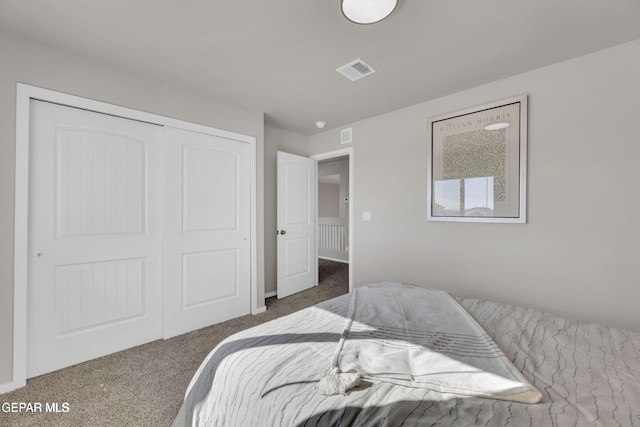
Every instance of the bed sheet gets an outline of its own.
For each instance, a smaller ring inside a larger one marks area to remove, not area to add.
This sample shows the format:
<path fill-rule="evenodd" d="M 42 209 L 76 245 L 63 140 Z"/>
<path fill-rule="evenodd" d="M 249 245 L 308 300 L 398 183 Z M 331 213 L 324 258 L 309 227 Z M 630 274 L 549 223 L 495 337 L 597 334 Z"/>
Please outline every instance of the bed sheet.
<path fill-rule="evenodd" d="M 381 382 L 365 381 L 346 395 L 322 396 L 316 389 L 316 384 L 327 372 L 342 331 L 349 306 L 349 295 L 345 295 L 238 333 L 222 341 L 204 361 L 192 380 L 179 413 L 174 422 L 174 426 L 415 426 L 621 426 L 640 427 L 640 333 L 573 321 L 533 310 L 482 300 L 456 298 L 460 303 L 497 343 L 530 383 L 543 394 L 540 403 L 528 404 L 434 392 Z"/>

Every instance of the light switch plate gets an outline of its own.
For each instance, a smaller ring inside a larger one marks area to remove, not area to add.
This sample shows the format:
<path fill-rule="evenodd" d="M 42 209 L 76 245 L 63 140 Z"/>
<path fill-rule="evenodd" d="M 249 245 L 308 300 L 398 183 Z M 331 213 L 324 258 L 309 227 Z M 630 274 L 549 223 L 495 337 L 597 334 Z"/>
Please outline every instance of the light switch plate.
<path fill-rule="evenodd" d="M 371 212 L 363 212 L 363 213 L 362 217 L 363 221 L 371 221 Z"/>

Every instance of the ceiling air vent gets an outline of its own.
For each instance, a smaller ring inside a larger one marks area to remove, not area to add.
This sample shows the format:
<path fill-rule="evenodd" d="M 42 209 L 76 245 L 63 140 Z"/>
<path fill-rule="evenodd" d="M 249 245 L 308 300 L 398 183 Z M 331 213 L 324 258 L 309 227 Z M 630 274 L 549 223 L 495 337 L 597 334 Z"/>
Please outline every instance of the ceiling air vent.
<path fill-rule="evenodd" d="M 336 69 L 336 70 L 352 81 L 355 81 L 367 76 L 377 71 L 364 62 L 362 59 L 359 58 L 343 66 Z"/>

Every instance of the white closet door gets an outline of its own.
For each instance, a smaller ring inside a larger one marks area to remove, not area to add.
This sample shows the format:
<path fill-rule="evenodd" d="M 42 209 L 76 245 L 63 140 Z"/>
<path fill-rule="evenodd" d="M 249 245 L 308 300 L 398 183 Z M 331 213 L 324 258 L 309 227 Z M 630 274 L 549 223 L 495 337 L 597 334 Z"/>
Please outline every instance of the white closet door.
<path fill-rule="evenodd" d="M 165 127 L 165 247 L 164 251 L 165 267 L 165 293 L 164 338 L 169 337 L 250 313 L 250 175 L 250 148 L 249 144 L 207 134 Z"/>
<path fill-rule="evenodd" d="M 162 333 L 162 186 L 162 127 L 135 121 L 39 101 L 31 101 L 30 138 L 28 341 L 27 376 L 31 377 L 160 338 Z"/>

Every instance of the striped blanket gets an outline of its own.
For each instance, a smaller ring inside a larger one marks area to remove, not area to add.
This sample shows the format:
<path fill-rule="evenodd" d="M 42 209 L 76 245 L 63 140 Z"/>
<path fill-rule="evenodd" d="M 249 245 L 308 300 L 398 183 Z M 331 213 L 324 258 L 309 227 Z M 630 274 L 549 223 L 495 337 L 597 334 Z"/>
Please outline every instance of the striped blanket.
<path fill-rule="evenodd" d="M 444 291 L 426 289 L 406 284 L 385 282 L 357 288 L 354 292 L 344 330 L 332 362 L 334 370 L 341 373 L 359 373 L 364 378 L 385 381 L 405 386 L 424 388 L 440 392 L 471 396 L 494 398 L 534 404 L 540 400 L 541 395 L 520 373 L 497 345 L 461 306 Z"/>
<path fill-rule="evenodd" d="M 531 404 L 437 392 L 426 388 L 407 387 L 384 381 L 363 380 L 361 385 L 344 395 L 322 396 L 316 386 L 328 369 L 343 331 L 350 304 L 350 294 L 234 334 L 219 344 L 203 362 L 188 388 L 184 402 L 174 421 L 175 426 L 397 426 L 463 426 L 538 427 L 615 426 L 640 427 L 640 333 L 574 321 L 529 309 L 477 299 L 456 299 L 496 343 L 514 365 L 543 396 L 539 403 Z"/>

